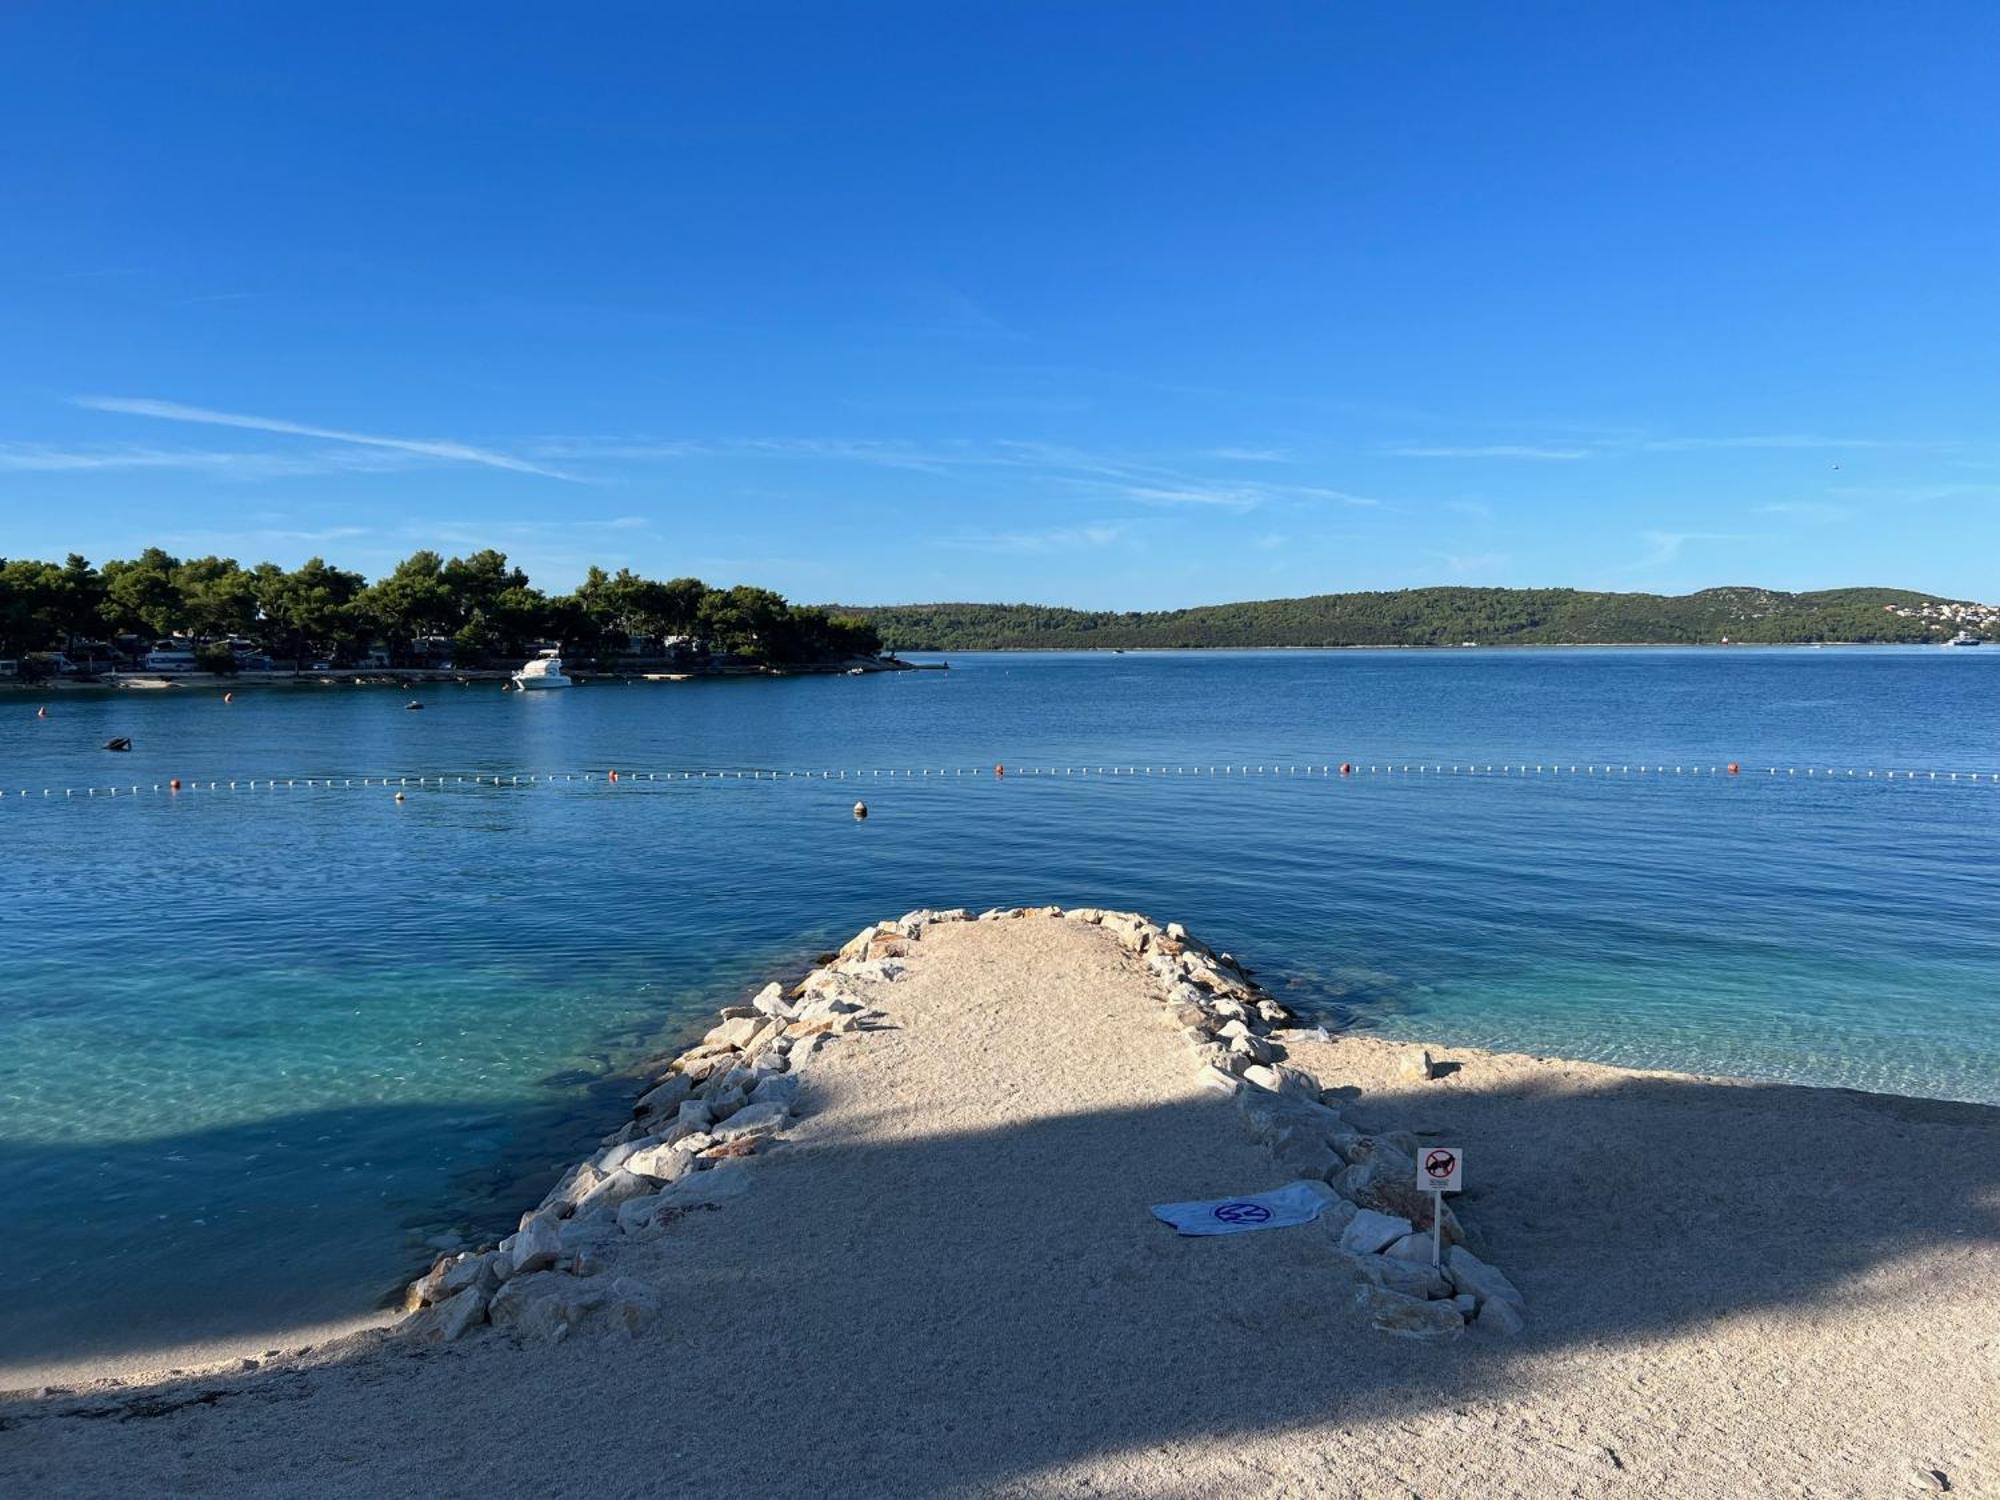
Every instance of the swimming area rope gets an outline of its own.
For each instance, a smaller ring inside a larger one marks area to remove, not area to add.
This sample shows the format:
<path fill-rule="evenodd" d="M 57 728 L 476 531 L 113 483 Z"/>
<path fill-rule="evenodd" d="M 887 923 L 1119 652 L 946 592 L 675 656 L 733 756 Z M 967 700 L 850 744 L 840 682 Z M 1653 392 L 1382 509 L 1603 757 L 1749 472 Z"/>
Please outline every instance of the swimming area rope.
<path fill-rule="evenodd" d="M 22 799 L 88 799 L 255 791 L 533 786 L 577 783 L 609 785 L 740 782 L 849 782 L 1034 778 L 1045 779 L 1312 778 L 1343 782 L 1368 777 L 1423 778 L 1590 778 L 1598 780 L 1696 778 L 1798 778 L 1847 782 L 1876 781 L 2000 785 L 2000 772 L 1805 766 L 1765 766 L 1678 764 L 1498 763 L 1397 761 L 1372 763 L 1349 762 L 1186 765 L 1113 765 L 926 767 L 840 769 L 717 768 L 423 776 L 283 777 L 171 780 L 146 784 L 27 788 L 0 794 L 0 803 L 17 803 Z"/>

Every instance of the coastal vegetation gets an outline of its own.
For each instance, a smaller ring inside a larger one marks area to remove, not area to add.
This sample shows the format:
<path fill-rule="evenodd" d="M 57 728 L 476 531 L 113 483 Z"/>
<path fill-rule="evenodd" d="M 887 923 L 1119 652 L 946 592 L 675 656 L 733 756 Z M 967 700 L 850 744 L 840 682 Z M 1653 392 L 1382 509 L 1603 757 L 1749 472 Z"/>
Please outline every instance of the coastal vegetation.
<path fill-rule="evenodd" d="M 1751 587 L 1716 588 L 1679 596 L 1556 589 L 1438 587 L 1381 592 L 1340 593 L 1149 612 L 1084 611 L 1023 604 L 948 603 L 835 609 L 870 621 L 891 650 L 1389 646 L 1451 646 L 1475 644 L 1637 644 L 1873 642 L 1933 642 L 1967 626 L 2000 625 L 2000 611 L 1905 590 L 1856 587 L 1795 594 Z"/>
<path fill-rule="evenodd" d="M 755 587 L 714 588 L 691 576 L 662 581 L 593 567 L 574 592 L 546 594 L 496 549 L 448 559 L 433 551 L 417 551 L 374 582 L 316 557 L 293 569 L 214 556 L 182 559 L 150 547 L 136 558 L 95 565 L 73 553 L 62 563 L 0 558 L 0 656 L 33 659 L 35 653 L 114 654 L 113 641 L 187 639 L 202 666 L 227 671 L 241 653 L 228 643 L 247 643 L 276 664 L 350 663 L 377 649 L 394 662 L 447 660 L 463 668 L 521 659 L 540 642 L 556 643 L 577 658 L 589 659 L 679 639 L 770 666 L 807 663 L 875 653 L 880 644 L 874 628 L 864 621 L 791 604 L 778 593 Z"/>

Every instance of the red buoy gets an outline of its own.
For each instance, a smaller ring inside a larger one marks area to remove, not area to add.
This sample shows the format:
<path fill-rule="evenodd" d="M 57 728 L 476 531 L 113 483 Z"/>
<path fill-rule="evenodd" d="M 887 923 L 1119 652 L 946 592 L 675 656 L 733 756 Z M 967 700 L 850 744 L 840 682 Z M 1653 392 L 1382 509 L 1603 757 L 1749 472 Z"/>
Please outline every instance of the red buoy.
<path fill-rule="evenodd" d="M 1343 776 L 1352 774 L 1353 767 L 1351 763 L 1343 762 L 1340 767 L 1340 772 Z"/>
<path fill-rule="evenodd" d="M 180 778 L 172 778 L 169 783 L 169 787 L 170 791 L 177 792 L 183 787 Z"/>
<path fill-rule="evenodd" d="M 1740 767 L 1738 763 L 1734 762 L 1730 762 L 1727 767 L 1727 773 L 1731 775 L 1737 775 L 1740 771 Z"/>
<path fill-rule="evenodd" d="M 608 772 L 608 780 L 613 783 L 617 782 L 619 778 L 618 772 L 615 769 Z"/>
<path fill-rule="evenodd" d="M 995 763 L 994 769 L 994 775 L 998 778 L 1004 778 L 1005 773 L 1004 764 Z"/>

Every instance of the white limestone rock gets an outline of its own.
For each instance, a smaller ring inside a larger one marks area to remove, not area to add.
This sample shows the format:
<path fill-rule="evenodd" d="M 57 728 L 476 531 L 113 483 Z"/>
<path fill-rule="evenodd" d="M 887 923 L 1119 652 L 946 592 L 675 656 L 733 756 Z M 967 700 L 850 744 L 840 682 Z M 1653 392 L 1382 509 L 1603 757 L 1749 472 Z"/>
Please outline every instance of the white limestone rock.
<path fill-rule="evenodd" d="M 1458 1337 L 1464 1332 L 1464 1320 L 1452 1302 L 1420 1299 L 1375 1286 L 1363 1285 L 1356 1289 L 1355 1304 L 1377 1330 L 1397 1336 L 1423 1340 L 1444 1340 Z"/>
<path fill-rule="evenodd" d="M 454 1343 L 468 1332 L 486 1322 L 489 1298 L 484 1290 L 468 1287 L 426 1309 L 410 1321 L 405 1330 L 409 1336 L 420 1341 L 434 1343 Z"/>
<path fill-rule="evenodd" d="M 788 1112 L 796 1109 L 799 1090 L 799 1081 L 796 1077 L 788 1074 L 767 1077 L 760 1081 L 751 1093 L 749 1102 L 753 1105 L 772 1103 L 782 1104 Z"/>
<path fill-rule="evenodd" d="M 556 1342 L 567 1336 L 578 1323 L 609 1300 L 609 1290 L 602 1278 L 581 1279 L 554 1272 L 543 1272 L 516 1278 L 502 1287 L 489 1304 L 488 1315 L 495 1326 L 531 1341 Z"/>
<path fill-rule="evenodd" d="M 1282 1084 L 1280 1076 L 1272 1066 L 1260 1064 L 1251 1064 L 1243 1069 L 1241 1076 L 1246 1085 L 1275 1094 L 1281 1092 Z"/>
<path fill-rule="evenodd" d="M 627 1163 L 627 1171 L 656 1184 L 676 1181 L 696 1169 L 696 1154 L 687 1149 L 684 1142 L 656 1145 L 636 1153 Z M 628 1197 L 640 1195 L 628 1193 Z"/>
<path fill-rule="evenodd" d="M 447 1269 L 439 1281 L 439 1298 L 452 1298 L 462 1291 L 475 1289 L 490 1294 L 499 1284 L 498 1263 L 508 1259 L 497 1250 L 463 1257 Z"/>
<path fill-rule="evenodd" d="M 1501 1271 L 1481 1260 L 1462 1245 L 1455 1245 L 1446 1253 L 1445 1266 L 1457 1290 L 1472 1294 L 1480 1300 L 1482 1320 L 1489 1300 L 1510 1303 L 1518 1311 L 1525 1311 L 1525 1297 Z"/>
<path fill-rule="evenodd" d="M 1525 1311 L 1518 1305 L 1503 1298 L 1496 1297 L 1477 1302 L 1477 1324 L 1483 1329 L 1509 1336 L 1519 1335 L 1526 1330 Z"/>
<path fill-rule="evenodd" d="M 1236 1093 L 1239 1087 L 1237 1079 L 1227 1072 L 1212 1064 L 1204 1064 L 1199 1070 L 1196 1076 L 1196 1084 L 1200 1089 L 1231 1095 Z"/>
<path fill-rule="evenodd" d="M 647 1194 L 654 1190 L 654 1184 L 646 1177 L 628 1168 L 620 1168 L 602 1181 L 577 1203 L 576 1212 L 579 1217 L 613 1208 L 630 1198 Z"/>
<path fill-rule="evenodd" d="M 1412 1233 L 1413 1227 L 1408 1219 L 1365 1208 L 1359 1211 L 1342 1236 L 1341 1247 L 1354 1254 L 1376 1254 L 1397 1240 Z"/>
<path fill-rule="evenodd" d="M 553 1266 L 561 1251 L 557 1220 L 551 1215 L 536 1215 L 511 1238 L 510 1265 L 516 1278 Z"/>
<path fill-rule="evenodd" d="M 839 972 L 857 980 L 891 982 L 900 979 L 907 971 L 907 964 L 898 958 L 882 958 L 878 959 L 848 962 L 839 965 Z"/>
<path fill-rule="evenodd" d="M 1442 1274 L 1429 1266 L 1372 1254 L 1357 1255 L 1338 1251 L 1335 1264 L 1338 1272 L 1358 1285 L 1380 1288 L 1400 1295 L 1421 1298 L 1449 1298 L 1450 1284 Z"/>
<path fill-rule="evenodd" d="M 724 1164 L 682 1179 L 656 1195 L 664 1206 L 681 1207 L 724 1204 L 744 1194 L 750 1186 L 750 1173 L 740 1165 Z"/>
<path fill-rule="evenodd" d="M 685 1074 L 677 1073 L 668 1077 L 638 1100 L 634 1108 L 635 1118 L 663 1117 L 675 1111 L 693 1092 L 693 1083 Z"/>
<path fill-rule="evenodd" d="M 714 1126 L 710 1133 L 719 1143 L 746 1139 L 763 1140 L 775 1135 L 783 1128 L 789 1113 L 788 1105 L 775 1101 L 747 1104 L 724 1121 Z"/>

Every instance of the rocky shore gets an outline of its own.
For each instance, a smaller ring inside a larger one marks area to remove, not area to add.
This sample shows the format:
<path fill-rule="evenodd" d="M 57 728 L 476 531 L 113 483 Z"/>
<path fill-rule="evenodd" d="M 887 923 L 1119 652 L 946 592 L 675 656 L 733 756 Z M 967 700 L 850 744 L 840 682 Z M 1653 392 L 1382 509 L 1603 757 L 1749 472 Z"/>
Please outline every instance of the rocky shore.
<path fill-rule="evenodd" d="M 572 1167 L 512 1235 L 483 1250 L 444 1254 L 407 1290 L 405 1337 L 451 1343 L 486 1325 L 526 1339 L 560 1340 L 579 1327 L 640 1332 L 659 1315 L 658 1294 L 620 1267 L 624 1248 L 671 1232 L 682 1218 L 729 1203 L 752 1185 L 745 1161 L 778 1145 L 800 1103 L 800 1080 L 818 1050 L 851 1033 L 893 1022 L 894 985 L 921 956 L 924 933 L 952 923 L 1064 919 L 1101 927 L 1141 961 L 1155 982 L 1160 1017 L 1179 1030 L 1200 1087 L 1232 1096 L 1248 1134 L 1268 1148 L 1280 1176 L 1304 1182 L 1325 1201 L 1314 1228 L 1327 1242 L 1329 1270 L 1353 1285 L 1353 1302 L 1376 1331 L 1424 1339 L 1456 1336 L 1470 1323 L 1504 1335 L 1524 1328 L 1526 1301 L 1510 1279 L 1471 1250 L 1471 1233 L 1447 1205 L 1434 1237 L 1433 1196 L 1417 1190 L 1419 1141 L 1409 1130 L 1362 1131 L 1338 1107 L 1346 1093 L 1287 1061 L 1290 1016 L 1228 953 L 1217 953 L 1176 924 L 1160 925 L 1137 913 L 1051 907 L 920 912 L 867 927 L 791 989 L 771 983 L 747 1006 L 728 1008 L 699 1044 L 674 1058 L 596 1155 Z M 1408 1068 L 1426 1080 L 1434 1070 L 1429 1052 L 1415 1051 Z"/>

